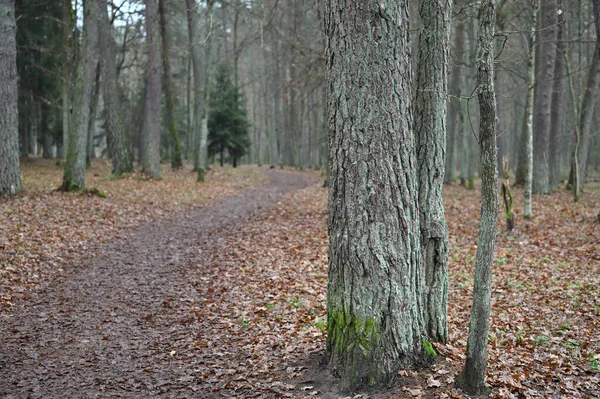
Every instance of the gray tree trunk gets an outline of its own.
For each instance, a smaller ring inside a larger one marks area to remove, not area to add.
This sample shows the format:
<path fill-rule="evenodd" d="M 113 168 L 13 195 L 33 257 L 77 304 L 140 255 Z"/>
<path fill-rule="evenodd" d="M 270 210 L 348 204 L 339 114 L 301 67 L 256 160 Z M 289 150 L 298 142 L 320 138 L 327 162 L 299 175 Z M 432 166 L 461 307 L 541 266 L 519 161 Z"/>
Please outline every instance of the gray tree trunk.
<path fill-rule="evenodd" d="M 485 370 L 487 366 L 488 350 L 487 348 L 491 300 L 492 268 L 493 264 L 498 210 L 496 127 L 496 106 L 493 82 L 494 37 L 495 13 L 495 0 L 484 0 L 479 11 L 479 33 L 477 57 L 478 63 L 478 75 L 477 79 L 480 114 L 480 132 L 479 136 L 480 148 L 481 200 L 481 215 L 475 269 L 473 300 L 465 366 L 457 378 L 456 382 L 458 386 L 470 395 L 480 395 L 484 393 Z"/>
<path fill-rule="evenodd" d="M 19 157 L 18 110 L 17 72 L 16 61 L 16 37 L 15 4 L 14 0 L 0 0 L 0 131 L 0 197 L 5 197 L 20 193 L 21 187 Z"/>
<path fill-rule="evenodd" d="M 463 0 L 457 0 L 455 7 L 461 16 L 456 16 L 456 26 L 454 36 L 454 48 L 456 59 L 456 65 L 452 68 L 450 82 L 450 94 L 459 98 L 449 98 L 449 105 L 446 154 L 446 160 L 444 182 L 448 184 L 456 180 L 456 170 L 457 162 L 458 126 L 462 126 L 461 102 L 460 98 L 462 91 L 461 78 L 464 55 L 464 34 L 463 7 Z"/>
<path fill-rule="evenodd" d="M 206 134 L 203 135 L 202 122 L 205 116 L 204 103 L 204 70 L 202 62 L 201 45 L 201 33 L 198 18 L 198 6 L 195 0 L 186 0 L 189 36 L 192 64 L 194 84 L 194 113 L 192 134 L 194 151 L 193 149 L 194 170 L 203 169 L 206 167 Z"/>
<path fill-rule="evenodd" d="M 418 171 L 421 241 L 421 248 L 424 261 L 426 286 L 424 316 L 427 332 L 430 338 L 436 341 L 445 343 L 448 337 L 447 320 L 448 276 L 447 266 L 448 260 L 448 231 L 443 208 L 442 191 L 444 176 L 446 136 L 447 69 L 450 40 L 450 20 L 451 4 L 449 0 L 423 0 L 420 6 L 421 30 L 419 38 L 418 63 L 415 102 L 415 130 Z"/>
<path fill-rule="evenodd" d="M 98 105 L 100 93 L 100 76 L 101 72 L 99 63 L 98 62 L 96 69 L 93 86 L 91 99 L 90 100 L 90 115 L 88 121 L 88 127 L 87 132 L 88 136 L 87 140 L 86 159 L 86 168 L 89 168 L 91 165 L 91 160 L 93 156 L 94 148 L 94 143 L 93 141 L 95 133 L 95 126 L 96 122 Z M 93 6 L 96 6 L 96 0 L 93 0 Z M 97 15 L 100 16 L 99 12 Z"/>
<path fill-rule="evenodd" d="M 79 190 L 85 188 L 85 181 L 87 146 L 88 132 L 91 100 L 99 54 L 97 45 L 98 41 L 98 14 L 92 0 L 84 0 L 84 15 L 83 38 L 82 44 L 77 65 L 74 93 L 72 127 L 69 132 L 67 156 L 61 189 L 65 191 Z"/>
<path fill-rule="evenodd" d="M 112 175 L 117 176 L 133 171 L 133 161 L 122 119 L 121 110 L 120 92 L 117 80 L 117 69 L 114 57 L 115 53 L 110 22 L 108 18 L 107 3 L 102 0 L 96 0 L 100 17 L 100 26 L 103 33 L 100 37 L 100 51 L 102 59 L 101 71 L 102 75 L 101 79 L 106 121 L 107 140 L 109 145 L 109 153 L 112 163 Z"/>
<path fill-rule="evenodd" d="M 570 174 L 570 180 L 575 191 L 577 199 L 583 187 L 586 171 L 587 161 L 590 144 L 591 128 L 598 92 L 600 88 L 600 37 L 596 42 L 596 46 L 592 62 L 584 88 L 583 99 L 581 105 L 579 127 L 579 137 L 576 150 L 573 152 L 577 155 L 577 159 L 573 158 Z M 578 172 L 575 180 L 575 172 Z"/>
<path fill-rule="evenodd" d="M 425 333 L 422 312 L 425 285 L 420 251 L 418 199 L 417 166 L 412 127 L 408 1 L 404 0 L 385 4 L 374 0 L 328 0 L 325 6 L 325 29 L 329 44 L 327 54 L 329 149 L 329 204 L 328 208 L 329 250 L 329 274 L 327 300 L 328 325 L 327 350 L 330 368 L 339 376 L 344 387 L 351 389 L 363 386 L 378 387 L 390 381 L 398 369 L 406 368 L 423 359 L 422 342 Z"/>
<path fill-rule="evenodd" d="M 164 86 L 166 110 L 165 114 L 166 118 L 166 123 L 171 143 L 171 165 L 173 169 L 183 167 L 181 144 L 179 133 L 174 113 L 175 111 L 175 98 L 170 58 L 171 46 L 171 35 L 168 28 L 167 0 L 159 0 L 159 6 L 160 26 L 162 45 L 162 53 L 164 80 Z"/>
<path fill-rule="evenodd" d="M 65 159 L 68 149 L 68 145 L 69 131 L 71 123 L 71 119 L 70 104 L 72 60 L 71 19 L 71 0 L 62 0 L 62 12 L 63 24 L 62 31 L 63 35 L 64 59 L 61 87 L 62 117 L 62 138 L 61 153 L 57 156 Z"/>
<path fill-rule="evenodd" d="M 156 178 L 160 178 L 160 138 L 162 126 L 161 97 L 161 56 L 159 23 L 158 6 L 158 0 L 144 0 L 145 6 L 146 38 L 147 54 L 148 58 L 147 65 L 147 74 L 142 129 L 142 135 L 143 155 L 141 160 L 143 172 L 151 177 Z"/>
<path fill-rule="evenodd" d="M 524 165 L 524 211 L 523 215 L 525 219 L 530 219 L 532 215 L 533 160 L 533 114 L 535 83 L 536 34 L 537 24 L 537 16 L 539 4 L 537 0 L 531 0 L 532 11 L 529 40 L 529 46 L 527 70 L 527 92 L 524 119 L 525 152 Z"/>
<path fill-rule="evenodd" d="M 542 3 L 541 10 L 540 40 L 538 46 L 539 55 L 537 59 L 539 63 L 539 70 L 538 81 L 545 83 L 537 86 L 534 104 L 535 112 L 533 132 L 533 161 L 534 165 L 533 174 L 533 194 L 546 194 L 550 193 L 549 182 L 549 143 L 551 115 L 550 116 L 552 98 L 554 73 L 556 51 L 555 46 L 558 31 L 557 27 L 558 9 L 556 0 L 549 0 Z"/>
<path fill-rule="evenodd" d="M 559 0 L 559 8 L 563 9 L 563 13 L 558 16 L 558 31 L 557 36 L 554 77 L 555 75 L 554 88 L 552 98 L 551 123 L 549 151 L 549 186 L 550 190 L 555 190 L 559 185 L 561 171 L 560 164 L 560 153 L 561 151 L 560 144 L 565 114 L 565 107 L 564 96 L 566 87 L 565 66 L 565 60 L 564 55 L 565 47 L 564 40 L 565 36 L 564 31 L 564 6 L 563 1 Z"/>

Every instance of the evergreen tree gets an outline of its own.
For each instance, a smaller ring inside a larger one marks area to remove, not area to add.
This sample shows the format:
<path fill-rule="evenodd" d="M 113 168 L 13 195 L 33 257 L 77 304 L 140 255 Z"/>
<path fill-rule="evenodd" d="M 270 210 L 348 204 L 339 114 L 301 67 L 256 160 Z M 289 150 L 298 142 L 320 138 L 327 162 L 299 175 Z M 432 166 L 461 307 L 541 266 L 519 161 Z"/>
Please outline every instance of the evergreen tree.
<path fill-rule="evenodd" d="M 215 86 L 211 94 L 210 107 L 210 111 L 208 119 L 209 137 L 209 153 L 211 156 L 218 153 L 220 157 L 220 163 L 223 167 L 225 149 L 229 152 L 234 167 L 236 167 L 239 158 L 246 154 L 250 144 L 248 137 L 248 133 L 249 123 L 246 116 L 246 111 L 244 107 L 243 97 L 238 87 L 232 83 L 230 70 L 225 66 L 220 66 L 217 73 Z"/>

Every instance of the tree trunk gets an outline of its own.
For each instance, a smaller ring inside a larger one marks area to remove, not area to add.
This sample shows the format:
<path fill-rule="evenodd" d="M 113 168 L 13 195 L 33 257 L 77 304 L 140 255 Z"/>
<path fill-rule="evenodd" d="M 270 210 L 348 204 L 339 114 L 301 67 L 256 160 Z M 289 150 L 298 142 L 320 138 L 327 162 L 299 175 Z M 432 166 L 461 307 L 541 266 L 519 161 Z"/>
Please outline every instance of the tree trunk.
<path fill-rule="evenodd" d="M 600 89 L 600 37 L 597 41 L 592 63 L 588 74 L 587 81 L 584 87 L 583 99 L 581 105 L 579 125 L 579 134 L 577 148 L 574 152 L 578 158 L 573 157 L 570 178 L 573 187 L 579 193 L 583 187 L 587 163 L 588 151 L 590 147 L 590 133 L 596 102 L 598 90 Z M 578 173 L 575 175 L 576 169 Z M 575 176 L 577 181 L 575 182 Z"/>
<path fill-rule="evenodd" d="M 418 166 L 419 200 L 421 235 L 421 248 L 424 261 L 426 286 L 425 291 L 425 307 L 424 316 L 427 333 L 432 340 L 445 343 L 448 337 L 447 318 L 448 274 L 447 268 L 448 258 L 448 232 L 444 212 L 442 197 L 442 190 L 444 175 L 446 139 L 447 66 L 448 62 L 451 4 L 450 0 L 423 0 L 420 5 L 421 29 L 419 37 L 418 63 L 415 102 L 415 129 L 417 162 Z"/>
<path fill-rule="evenodd" d="M 121 112 L 121 103 L 119 95 L 120 92 L 117 79 L 117 69 L 114 57 L 114 43 L 112 37 L 112 29 L 108 18 L 107 3 L 101 0 L 97 0 L 98 10 L 100 17 L 100 26 L 103 33 L 100 37 L 100 51 L 102 59 L 101 74 L 102 72 L 102 88 L 106 121 L 107 140 L 109 145 L 109 153 L 112 163 L 112 175 L 117 176 L 133 171 L 133 163 L 126 133 L 124 127 Z"/>
<path fill-rule="evenodd" d="M 527 68 L 528 74 L 526 103 L 524 117 L 525 155 L 524 164 L 524 218 L 529 220 L 532 216 L 533 154 L 533 111 L 535 83 L 535 64 L 536 50 L 535 46 L 538 8 L 539 5 L 538 0 L 531 0 L 532 9 L 531 24 L 530 28 L 528 62 Z"/>
<path fill-rule="evenodd" d="M 198 7 L 195 0 L 186 0 L 189 36 L 194 82 L 194 104 L 192 137 L 194 137 L 193 154 L 194 166 L 194 170 L 205 168 L 206 146 L 206 134 L 203 138 L 202 123 L 205 116 L 204 103 L 204 79 L 201 50 L 202 51 L 200 29 L 198 18 Z"/>
<path fill-rule="evenodd" d="M 555 78 L 552 96 L 551 124 L 550 133 L 549 156 L 549 186 L 550 190 L 554 190 L 559 187 L 560 174 L 561 170 L 560 165 L 560 144 L 565 113 L 565 102 L 563 101 L 565 90 L 565 60 L 564 55 L 565 47 L 564 40 L 565 36 L 564 31 L 564 12 L 558 16 L 558 27 L 555 62 L 555 69 L 554 74 Z M 559 8 L 565 11 L 563 1 L 559 0 Z"/>
<path fill-rule="evenodd" d="M 550 116 L 552 96 L 555 61 L 556 52 L 555 47 L 558 32 L 557 25 L 557 0 L 549 0 L 541 4 L 541 25 L 539 38 L 541 39 L 538 45 L 539 57 L 539 70 L 538 81 L 545 84 L 538 85 L 534 102 L 535 114 L 533 132 L 533 161 L 534 165 L 533 174 L 533 193 L 540 194 L 546 194 L 550 193 L 549 184 L 549 142 L 551 115 Z"/>
<path fill-rule="evenodd" d="M 477 251 L 476 255 L 473 300 L 465 366 L 457 378 L 457 385 L 469 395 L 480 395 L 484 393 L 484 382 L 488 353 L 487 347 L 491 301 L 492 268 L 493 264 L 498 210 L 498 197 L 496 131 L 496 106 L 493 82 L 495 0 L 484 0 L 479 11 L 479 33 L 477 57 L 478 63 L 478 75 L 477 79 L 480 114 L 480 145 L 481 197 L 481 215 Z"/>
<path fill-rule="evenodd" d="M 89 168 L 91 165 L 91 160 L 93 156 L 94 148 L 95 123 L 96 123 L 98 103 L 100 91 L 100 75 L 101 71 L 98 63 L 95 74 L 94 82 L 90 104 L 90 116 L 88 122 L 88 128 L 87 130 L 88 134 L 86 154 L 86 168 Z M 96 6 L 96 1 L 94 0 L 94 6 Z M 102 15 L 98 13 L 97 15 Z"/>
<path fill-rule="evenodd" d="M 71 87 L 70 83 L 71 81 L 72 61 L 71 18 L 72 8 L 70 0 L 62 0 L 62 12 L 63 24 L 62 31 L 63 35 L 64 57 L 64 64 L 62 70 L 61 94 L 62 110 L 62 139 L 61 152 L 57 157 L 66 158 L 66 153 L 68 149 L 68 145 L 69 131 L 71 123 L 70 100 Z"/>
<path fill-rule="evenodd" d="M 174 113 L 175 111 L 175 99 L 170 58 L 171 46 L 171 36 L 168 29 L 167 0 L 159 0 L 160 27 L 162 43 L 162 53 L 164 80 L 164 86 L 166 109 L 166 123 L 171 143 L 171 166 L 175 169 L 183 166 L 181 147 L 181 143 Z"/>
<path fill-rule="evenodd" d="M 425 334 L 422 310 L 425 286 L 421 259 L 415 145 L 412 131 L 411 90 L 408 2 L 404 0 L 385 4 L 372 0 L 329 0 L 325 6 L 325 28 L 329 43 L 327 55 L 329 145 L 329 274 L 327 298 L 328 327 L 327 353 L 331 370 L 340 377 L 343 387 L 353 390 L 362 386 L 378 387 L 388 383 L 398 370 L 409 367 L 423 359 L 422 340 Z"/>
<path fill-rule="evenodd" d="M 17 83 L 18 77 L 16 63 L 16 37 L 15 4 L 14 0 L 0 0 L 0 55 L 0 111 L 0 197 L 5 197 L 20 193 L 21 187 L 19 157 L 18 110 L 18 98 Z"/>
<path fill-rule="evenodd" d="M 158 18 L 158 4 L 159 0 L 144 0 L 145 5 L 146 37 L 147 54 L 148 58 L 147 65 L 148 70 L 147 74 L 142 132 L 144 149 L 143 148 L 142 168 L 143 172 L 151 177 L 156 178 L 160 178 L 160 139 L 162 124 L 161 101 L 161 60 L 160 35 Z"/>
<path fill-rule="evenodd" d="M 77 190 L 85 188 L 85 180 L 87 145 L 88 131 L 90 115 L 90 105 L 98 60 L 98 51 L 97 47 L 98 37 L 98 14 L 92 0 L 84 0 L 84 16 L 83 39 L 78 61 L 74 93 L 72 127 L 69 131 L 68 150 L 61 190 L 68 191 Z"/>

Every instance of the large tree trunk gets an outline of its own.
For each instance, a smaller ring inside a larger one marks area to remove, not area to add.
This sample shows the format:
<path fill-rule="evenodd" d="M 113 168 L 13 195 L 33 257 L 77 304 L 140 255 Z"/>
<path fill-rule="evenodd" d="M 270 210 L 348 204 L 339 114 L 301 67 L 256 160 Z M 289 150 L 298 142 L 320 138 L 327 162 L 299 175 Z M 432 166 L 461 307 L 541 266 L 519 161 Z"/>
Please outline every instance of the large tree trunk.
<path fill-rule="evenodd" d="M 527 84 L 527 92 L 524 119 L 524 129 L 523 134 L 525 138 L 524 178 L 524 218 L 529 219 L 532 217 L 532 206 L 533 162 L 533 111 L 535 83 L 535 66 L 536 50 L 535 43 L 537 23 L 538 0 L 531 0 L 532 10 L 530 29 L 529 42 L 528 63 L 527 68 L 528 73 Z"/>
<path fill-rule="evenodd" d="M 325 28 L 329 43 L 327 56 L 329 147 L 329 274 L 327 298 L 328 327 L 327 350 L 330 368 L 340 376 L 344 387 L 352 389 L 362 386 L 380 386 L 388 382 L 399 369 L 406 368 L 423 359 L 422 342 L 425 333 L 422 309 L 425 288 L 419 239 L 418 191 L 411 107 L 411 67 L 410 62 L 408 2 L 404 0 L 385 4 L 372 0 L 329 0 L 325 7 Z"/>
<path fill-rule="evenodd" d="M 167 0 L 159 0 L 160 27 L 161 31 L 164 81 L 164 86 L 166 109 L 166 122 L 167 128 L 171 142 L 171 164 L 172 168 L 179 168 L 183 166 L 180 138 L 174 113 L 175 111 L 175 97 L 170 58 L 171 44 L 171 36 L 168 29 Z"/>
<path fill-rule="evenodd" d="M 144 0 L 145 5 L 146 37 L 146 42 L 148 59 L 147 64 L 147 75 L 143 116 L 142 133 L 142 144 L 144 148 L 142 152 L 142 168 L 144 173 L 154 178 L 160 178 L 160 139 L 162 124 L 161 101 L 161 59 L 160 36 L 158 16 L 158 0 Z"/>
<path fill-rule="evenodd" d="M 480 395 L 484 393 L 484 381 L 488 352 L 487 348 L 491 299 L 492 269 L 493 264 L 498 210 L 496 127 L 496 106 L 493 81 L 495 0 L 485 0 L 481 6 L 479 14 L 479 35 L 477 57 L 478 76 L 477 80 L 480 115 L 480 151 L 481 191 L 481 215 L 475 269 L 473 300 L 465 366 L 457 378 L 457 385 L 470 395 Z"/>
<path fill-rule="evenodd" d="M 202 40 L 198 18 L 198 7 L 195 0 L 186 0 L 189 37 L 193 72 L 194 86 L 194 104 L 192 138 L 193 136 L 193 150 L 194 170 L 203 169 L 206 167 L 206 135 L 202 136 L 202 122 L 205 116 L 204 103 L 204 69 L 202 64 L 201 41 Z"/>
<path fill-rule="evenodd" d="M 74 92 L 72 127 L 69 132 L 68 149 L 63 179 L 62 190 L 71 191 L 85 188 L 85 178 L 88 132 L 90 113 L 90 106 L 98 59 L 98 14 L 92 0 L 84 0 L 84 19 L 82 47 L 79 55 Z"/>
<path fill-rule="evenodd" d="M 561 151 L 560 144 L 565 113 L 565 106 L 564 97 L 566 86 L 564 50 L 565 52 L 564 33 L 564 6 L 563 1 L 559 0 L 559 7 L 563 12 L 559 16 L 558 32 L 557 36 L 554 77 L 555 75 L 554 88 L 552 98 L 551 123 L 549 151 L 549 186 L 550 190 L 554 190 L 559 187 L 560 174 L 561 170 L 560 165 L 560 155 Z"/>
<path fill-rule="evenodd" d="M 415 129 L 418 170 L 421 240 L 421 247 L 424 261 L 426 286 L 424 316 L 427 332 L 432 339 L 441 342 L 446 342 L 448 337 L 447 319 L 448 275 L 447 269 L 448 257 L 448 231 L 443 209 L 442 192 L 445 165 L 446 133 L 447 70 L 448 61 L 451 5 L 449 0 L 423 0 L 420 5 L 421 27 L 419 38 L 418 63 L 415 102 Z"/>
<path fill-rule="evenodd" d="M 542 3 L 541 7 L 540 42 L 538 46 L 539 56 L 537 60 L 539 64 L 539 70 L 538 81 L 545 83 L 537 86 L 534 104 L 535 112 L 533 132 L 533 160 L 534 164 L 533 175 L 533 193 L 540 194 L 546 194 L 550 193 L 549 184 L 549 143 L 551 114 L 550 116 L 552 98 L 555 61 L 556 52 L 555 45 L 558 31 L 557 26 L 557 0 L 549 0 Z"/>
<path fill-rule="evenodd" d="M 107 3 L 102 0 L 97 0 L 98 10 L 99 10 L 101 31 L 104 32 L 100 37 L 100 51 L 102 58 L 101 79 L 106 121 L 107 140 L 109 145 L 109 153 L 112 163 L 112 175 L 117 176 L 133 171 L 133 164 L 132 157 L 123 123 L 121 112 L 121 103 L 119 95 L 120 92 L 117 80 L 117 69 L 114 57 L 114 43 L 112 37 L 112 30 L 108 16 Z"/>
<path fill-rule="evenodd" d="M 14 0 L 0 0 L 0 55 L 0 101 L 0 198 L 13 195 L 21 191 L 19 156 L 18 113 L 17 71 L 16 64 L 16 37 L 15 4 Z"/>

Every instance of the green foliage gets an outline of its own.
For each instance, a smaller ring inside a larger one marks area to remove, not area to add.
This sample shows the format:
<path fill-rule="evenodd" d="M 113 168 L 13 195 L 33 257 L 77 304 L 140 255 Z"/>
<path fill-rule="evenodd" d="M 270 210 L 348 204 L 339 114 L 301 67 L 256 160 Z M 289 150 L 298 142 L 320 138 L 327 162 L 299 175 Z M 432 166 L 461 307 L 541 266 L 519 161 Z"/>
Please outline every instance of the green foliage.
<path fill-rule="evenodd" d="M 224 154 L 226 150 L 229 154 L 235 167 L 239 158 L 245 155 L 250 145 L 248 137 L 248 132 L 249 124 L 244 107 L 243 97 L 239 89 L 232 83 L 230 70 L 222 64 L 217 71 L 216 82 L 210 97 L 210 111 L 208 117 L 209 141 L 208 146 L 209 156 L 220 155 L 221 164 L 223 164 Z"/>

